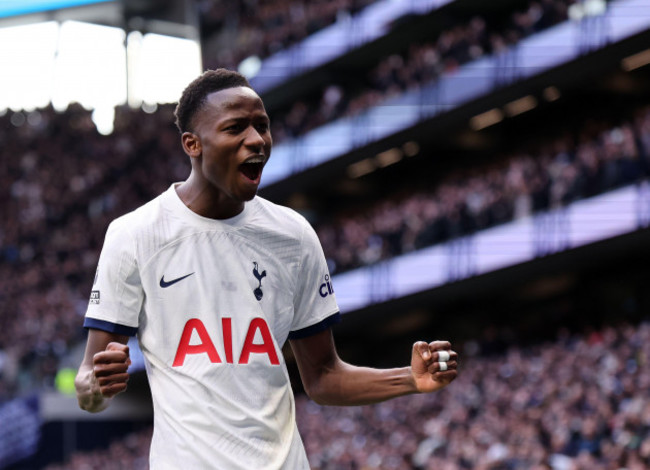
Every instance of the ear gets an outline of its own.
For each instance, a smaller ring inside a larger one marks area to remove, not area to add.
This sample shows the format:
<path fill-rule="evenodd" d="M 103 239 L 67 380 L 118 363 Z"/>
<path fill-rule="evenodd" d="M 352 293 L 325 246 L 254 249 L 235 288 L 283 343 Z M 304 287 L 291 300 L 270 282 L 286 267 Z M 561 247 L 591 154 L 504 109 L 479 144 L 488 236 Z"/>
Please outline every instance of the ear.
<path fill-rule="evenodd" d="M 200 140 L 198 136 L 190 132 L 184 132 L 181 137 L 182 145 L 185 152 L 190 158 L 197 158 L 201 156 L 202 152 L 202 148 Z"/>

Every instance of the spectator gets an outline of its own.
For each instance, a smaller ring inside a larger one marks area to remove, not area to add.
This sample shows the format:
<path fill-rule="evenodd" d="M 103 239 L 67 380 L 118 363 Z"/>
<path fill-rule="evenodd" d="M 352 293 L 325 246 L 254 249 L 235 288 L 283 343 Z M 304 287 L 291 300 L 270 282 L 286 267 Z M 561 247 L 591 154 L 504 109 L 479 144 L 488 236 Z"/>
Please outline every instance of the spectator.
<path fill-rule="evenodd" d="M 423 395 L 357 408 L 319 406 L 302 394 L 297 399 L 295 412 L 313 470 L 329 470 L 349 468 L 414 469 L 539 470 L 606 470 L 620 468 L 640 470 L 650 467 L 650 400 L 647 395 L 650 376 L 644 361 L 650 356 L 650 323 L 637 325 L 608 326 L 593 334 L 559 335 L 556 340 L 522 347 L 510 342 L 503 352 L 488 354 L 480 347 L 472 348 L 473 341 L 467 342 L 466 353 L 474 349 L 474 355 L 464 361 L 459 386 L 433 397 Z M 119 458 L 119 468 L 145 469 L 150 430 L 144 430 L 111 445 L 110 449 L 76 454 L 65 464 L 48 466 L 46 470 L 105 468 Z"/>

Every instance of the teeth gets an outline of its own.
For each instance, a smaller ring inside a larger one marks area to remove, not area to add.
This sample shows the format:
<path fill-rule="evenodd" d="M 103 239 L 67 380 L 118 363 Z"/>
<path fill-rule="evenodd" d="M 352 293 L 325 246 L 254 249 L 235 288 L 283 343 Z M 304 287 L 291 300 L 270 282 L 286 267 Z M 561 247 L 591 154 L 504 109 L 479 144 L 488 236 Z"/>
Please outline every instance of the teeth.
<path fill-rule="evenodd" d="M 257 157 L 252 157 L 244 162 L 246 164 L 256 164 L 263 163 L 265 162 L 265 158 L 262 156 L 255 156 Z"/>

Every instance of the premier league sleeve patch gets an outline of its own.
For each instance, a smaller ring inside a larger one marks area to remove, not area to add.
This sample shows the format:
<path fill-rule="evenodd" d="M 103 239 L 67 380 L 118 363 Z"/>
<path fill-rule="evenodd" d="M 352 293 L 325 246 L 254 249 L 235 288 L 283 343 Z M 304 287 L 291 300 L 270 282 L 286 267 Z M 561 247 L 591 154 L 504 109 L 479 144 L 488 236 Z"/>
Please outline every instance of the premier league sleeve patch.
<path fill-rule="evenodd" d="M 90 292 L 92 293 L 91 294 L 89 303 L 92 304 L 99 304 L 100 302 L 100 291 L 98 290 L 94 290 Z"/>

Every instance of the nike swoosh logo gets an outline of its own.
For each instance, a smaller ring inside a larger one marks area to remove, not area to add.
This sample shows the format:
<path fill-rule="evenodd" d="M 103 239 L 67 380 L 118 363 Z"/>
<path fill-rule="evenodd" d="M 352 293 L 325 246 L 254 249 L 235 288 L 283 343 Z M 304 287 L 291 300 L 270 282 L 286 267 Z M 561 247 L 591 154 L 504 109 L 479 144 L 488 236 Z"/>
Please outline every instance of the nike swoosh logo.
<path fill-rule="evenodd" d="M 160 282 L 160 287 L 162 288 L 166 288 L 190 276 L 194 274 L 194 272 L 184 276 L 168 281 L 164 281 L 164 275 L 161 277 Z"/>

